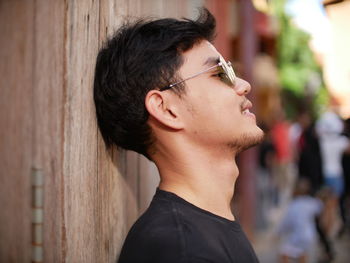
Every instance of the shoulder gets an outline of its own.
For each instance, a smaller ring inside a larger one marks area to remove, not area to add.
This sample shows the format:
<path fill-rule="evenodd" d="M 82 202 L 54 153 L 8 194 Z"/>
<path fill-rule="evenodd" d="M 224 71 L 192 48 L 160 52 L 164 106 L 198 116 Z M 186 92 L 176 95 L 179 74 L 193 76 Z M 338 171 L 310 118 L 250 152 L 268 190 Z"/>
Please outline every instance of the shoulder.
<path fill-rule="evenodd" d="M 120 263 L 129 262 L 155 262 L 182 262 L 184 250 L 180 228 L 181 228 L 171 207 L 171 204 L 162 204 L 162 206 L 152 206 L 138 219 L 129 232 L 125 241 L 121 252 L 119 261 Z"/>

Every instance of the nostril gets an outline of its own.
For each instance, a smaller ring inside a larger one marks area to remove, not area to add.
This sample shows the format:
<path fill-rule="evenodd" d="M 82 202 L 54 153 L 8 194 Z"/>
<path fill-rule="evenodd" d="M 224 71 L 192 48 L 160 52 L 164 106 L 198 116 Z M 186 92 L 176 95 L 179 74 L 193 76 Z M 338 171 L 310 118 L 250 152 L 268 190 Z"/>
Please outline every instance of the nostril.
<path fill-rule="evenodd" d="M 238 78 L 236 79 L 237 81 L 235 87 L 235 89 L 238 95 L 245 95 L 249 93 L 251 89 L 251 88 L 250 84 L 246 81 L 242 79 Z"/>
<path fill-rule="evenodd" d="M 245 88 L 245 94 L 247 94 L 251 91 L 251 87 L 249 83 L 248 84 Z"/>

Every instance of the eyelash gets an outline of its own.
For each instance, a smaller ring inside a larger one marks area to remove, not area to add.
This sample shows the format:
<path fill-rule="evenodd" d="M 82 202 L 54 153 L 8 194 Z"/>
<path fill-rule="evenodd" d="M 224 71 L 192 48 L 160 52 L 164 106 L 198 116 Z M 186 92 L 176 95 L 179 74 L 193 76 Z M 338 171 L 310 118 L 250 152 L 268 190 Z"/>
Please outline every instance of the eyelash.
<path fill-rule="evenodd" d="M 212 76 L 215 77 L 220 77 L 226 73 L 220 72 L 217 73 Z"/>

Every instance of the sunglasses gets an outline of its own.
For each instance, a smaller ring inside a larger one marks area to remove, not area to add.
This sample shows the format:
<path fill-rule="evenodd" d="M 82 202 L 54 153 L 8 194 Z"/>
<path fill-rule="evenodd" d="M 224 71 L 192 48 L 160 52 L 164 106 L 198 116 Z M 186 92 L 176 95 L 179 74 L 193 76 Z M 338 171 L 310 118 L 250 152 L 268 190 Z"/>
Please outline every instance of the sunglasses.
<path fill-rule="evenodd" d="M 178 82 L 169 85 L 160 89 L 160 91 L 162 91 L 170 89 L 175 86 L 188 80 L 210 71 L 214 69 L 218 69 L 218 74 L 217 74 L 223 82 L 230 86 L 234 87 L 235 85 L 236 76 L 234 70 L 233 70 L 231 62 L 226 62 L 222 56 L 220 56 L 219 61 L 217 64 L 205 70 L 195 74 Z"/>

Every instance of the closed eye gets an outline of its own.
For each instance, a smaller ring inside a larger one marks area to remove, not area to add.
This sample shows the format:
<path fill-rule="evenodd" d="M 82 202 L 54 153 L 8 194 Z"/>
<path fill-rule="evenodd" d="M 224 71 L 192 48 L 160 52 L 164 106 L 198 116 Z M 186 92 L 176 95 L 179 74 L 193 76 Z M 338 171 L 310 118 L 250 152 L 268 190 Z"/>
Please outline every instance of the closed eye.
<path fill-rule="evenodd" d="M 225 78 L 225 76 L 226 74 L 222 72 L 218 72 L 212 75 L 214 77 L 219 77 L 220 79 Z"/>

